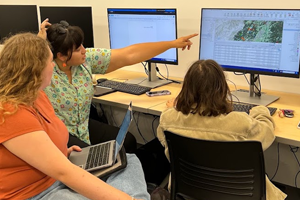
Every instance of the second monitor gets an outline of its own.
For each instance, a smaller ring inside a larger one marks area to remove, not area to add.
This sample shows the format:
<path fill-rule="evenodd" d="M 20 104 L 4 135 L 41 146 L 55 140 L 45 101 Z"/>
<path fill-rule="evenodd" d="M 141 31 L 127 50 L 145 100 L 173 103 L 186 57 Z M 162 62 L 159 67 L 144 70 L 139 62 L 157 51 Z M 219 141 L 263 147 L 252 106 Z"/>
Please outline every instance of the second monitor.
<path fill-rule="evenodd" d="M 9 37 L 17 33 L 24 32 L 31 32 L 36 34 L 38 31 L 38 25 L 37 6 L 35 5 L 0 5 L 0 40 L 4 38 Z"/>
<path fill-rule="evenodd" d="M 117 8 L 107 8 L 108 15 L 108 19 L 110 43 L 111 50 L 125 47 L 133 44 L 140 43 L 175 40 L 177 37 L 177 20 L 176 9 L 139 9 Z M 172 48 L 148 60 L 147 59 L 148 69 L 148 79 L 143 77 L 138 79 L 128 81 L 128 83 L 132 83 L 153 88 L 170 83 L 170 81 L 157 79 L 156 70 L 156 63 L 171 64 L 178 65 L 178 52 L 176 48 Z"/>
<path fill-rule="evenodd" d="M 242 9 L 220 8 L 203 8 L 201 15 L 200 59 L 214 59 L 227 71 L 246 73 L 250 73 L 250 94 L 236 91 L 233 94 L 237 101 L 256 104 L 267 105 L 276 100 L 280 97 L 261 94 L 260 89 L 259 74 L 275 76 L 290 77 L 299 78 L 299 60 L 300 54 L 299 50 L 300 44 L 300 10 L 276 9 Z M 254 92 L 256 87 L 258 93 Z"/>
<path fill-rule="evenodd" d="M 70 25 L 74 26 L 78 26 L 83 30 L 84 34 L 84 44 L 82 44 L 86 47 L 94 47 L 93 27 L 92 14 L 92 8 L 87 6 L 88 7 L 67 7 L 63 6 L 59 7 L 47 6 L 40 6 L 40 13 L 42 22 L 45 18 L 49 18 L 49 20 L 52 24 L 57 23 L 58 23 L 62 20 L 66 20 Z"/>

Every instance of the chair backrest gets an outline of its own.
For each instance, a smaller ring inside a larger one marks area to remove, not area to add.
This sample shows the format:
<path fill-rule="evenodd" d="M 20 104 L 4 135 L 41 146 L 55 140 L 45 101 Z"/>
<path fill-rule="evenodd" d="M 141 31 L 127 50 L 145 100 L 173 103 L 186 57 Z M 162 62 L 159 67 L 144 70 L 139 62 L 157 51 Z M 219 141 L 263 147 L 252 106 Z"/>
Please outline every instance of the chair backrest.
<path fill-rule="evenodd" d="M 265 171 L 264 160 L 262 147 L 260 142 L 256 141 L 211 141 L 185 137 L 165 130 L 165 134 L 169 150 L 171 166 L 171 199 L 175 200 L 177 195 L 188 199 L 207 200 L 266 200 Z"/>

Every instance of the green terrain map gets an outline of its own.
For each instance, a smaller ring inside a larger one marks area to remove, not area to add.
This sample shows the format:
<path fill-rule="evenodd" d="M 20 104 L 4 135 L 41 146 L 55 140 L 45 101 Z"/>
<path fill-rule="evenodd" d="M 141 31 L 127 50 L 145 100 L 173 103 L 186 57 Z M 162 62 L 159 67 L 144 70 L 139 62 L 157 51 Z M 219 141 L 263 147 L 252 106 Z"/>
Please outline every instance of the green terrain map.
<path fill-rule="evenodd" d="M 276 43 L 280 43 L 282 42 L 283 22 L 284 21 L 265 21 L 249 20 L 245 20 L 243 21 L 244 25 L 243 28 L 236 33 L 233 37 L 234 42 L 235 41 L 244 41 L 259 42 Z"/>

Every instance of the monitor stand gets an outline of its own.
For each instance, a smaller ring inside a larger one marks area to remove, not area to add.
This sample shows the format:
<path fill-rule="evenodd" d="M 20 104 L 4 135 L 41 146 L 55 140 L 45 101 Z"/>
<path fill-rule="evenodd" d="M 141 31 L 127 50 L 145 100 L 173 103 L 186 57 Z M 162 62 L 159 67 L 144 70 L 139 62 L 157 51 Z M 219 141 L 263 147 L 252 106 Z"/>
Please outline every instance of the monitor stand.
<path fill-rule="evenodd" d="M 152 88 L 161 87 L 159 86 L 165 85 L 171 83 L 171 81 L 167 80 L 161 80 L 157 77 L 156 72 L 156 64 L 151 62 L 147 62 L 148 68 L 148 78 L 144 77 L 133 79 L 126 81 L 126 83 L 135 84 Z"/>
<path fill-rule="evenodd" d="M 279 97 L 277 96 L 268 95 L 264 93 L 263 92 L 260 96 L 256 94 L 258 92 L 256 88 L 256 87 L 260 87 L 259 84 L 259 75 L 257 74 L 250 74 L 250 88 L 249 92 L 243 91 L 233 91 L 231 92 L 232 96 L 232 100 L 236 102 L 248 103 L 253 104 L 262 105 L 266 106 L 279 99 Z"/>

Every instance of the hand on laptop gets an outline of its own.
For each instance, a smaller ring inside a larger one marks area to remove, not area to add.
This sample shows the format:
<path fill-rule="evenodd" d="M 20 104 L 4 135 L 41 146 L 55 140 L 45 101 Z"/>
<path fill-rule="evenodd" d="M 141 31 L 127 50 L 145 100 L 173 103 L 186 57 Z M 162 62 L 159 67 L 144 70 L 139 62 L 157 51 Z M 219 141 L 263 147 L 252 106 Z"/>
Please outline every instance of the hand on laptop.
<path fill-rule="evenodd" d="M 75 145 L 71 146 L 70 148 L 68 148 L 67 156 L 68 158 L 70 154 L 72 151 L 76 151 L 79 152 L 83 150 L 79 147 L 80 146 Z"/>

